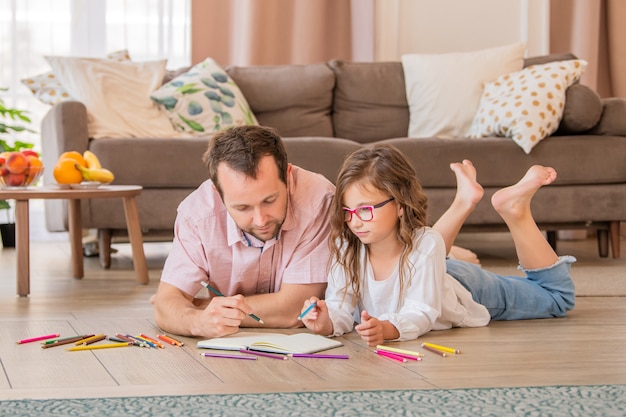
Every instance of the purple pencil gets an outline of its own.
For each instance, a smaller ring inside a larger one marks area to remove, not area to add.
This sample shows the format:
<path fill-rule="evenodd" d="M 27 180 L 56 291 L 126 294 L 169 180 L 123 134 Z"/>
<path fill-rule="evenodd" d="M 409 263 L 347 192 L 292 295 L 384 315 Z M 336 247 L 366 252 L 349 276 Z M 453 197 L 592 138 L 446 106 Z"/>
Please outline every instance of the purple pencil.
<path fill-rule="evenodd" d="M 265 352 L 255 351 L 244 349 L 243 349 L 238 350 L 242 353 L 245 353 L 254 355 L 267 357 L 276 359 L 287 360 L 287 356 L 283 355 L 267 353 Z"/>
<path fill-rule="evenodd" d="M 241 355 L 225 354 L 219 353 L 203 352 L 205 353 L 200 353 L 201 356 L 209 357 L 224 358 L 236 359 L 251 360 L 255 360 L 258 358 L 255 356 Z"/>
<path fill-rule="evenodd" d="M 324 354 L 303 354 L 294 353 L 288 355 L 292 357 L 305 358 L 311 358 L 330 359 L 349 359 L 349 355 Z"/>

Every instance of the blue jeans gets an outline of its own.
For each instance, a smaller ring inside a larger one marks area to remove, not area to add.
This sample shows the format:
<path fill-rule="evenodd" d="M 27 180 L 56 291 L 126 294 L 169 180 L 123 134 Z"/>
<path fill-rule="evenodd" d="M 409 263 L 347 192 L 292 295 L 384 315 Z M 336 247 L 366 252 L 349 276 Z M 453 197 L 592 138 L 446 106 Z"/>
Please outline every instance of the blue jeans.
<path fill-rule="evenodd" d="M 493 320 L 512 320 L 562 317 L 574 307 L 575 301 L 574 285 L 570 274 L 571 264 L 577 260 L 570 256 L 563 256 L 553 265 L 546 268 L 531 270 L 519 269 L 525 271 L 526 277 L 508 276 L 503 276 L 484 270 L 480 266 L 462 261 L 449 259 L 446 262 L 448 273 L 465 287 L 471 293 L 474 300 L 487 308 Z"/>

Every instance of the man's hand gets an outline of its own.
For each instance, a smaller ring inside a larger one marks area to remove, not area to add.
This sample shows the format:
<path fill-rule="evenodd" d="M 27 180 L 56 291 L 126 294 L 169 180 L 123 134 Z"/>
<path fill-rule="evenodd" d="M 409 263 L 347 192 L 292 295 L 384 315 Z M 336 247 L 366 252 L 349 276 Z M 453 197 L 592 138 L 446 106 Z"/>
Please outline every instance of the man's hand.
<path fill-rule="evenodd" d="M 252 312 L 252 308 L 246 303 L 243 296 L 239 295 L 228 297 L 214 297 L 207 303 L 198 306 L 192 297 L 170 284 L 160 283 L 156 296 L 152 298 L 155 308 L 155 321 L 160 328 L 167 332 L 184 336 L 219 337 L 238 332 L 242 321 Z"/>
<path fill-rule="evenodd" d="M 227 297 L 213 297 L 209 303 L 194 319 L 194 333 L 207 337 L 219 337 L 237 332 L 242 321 L 252 310 L 250 306 L 246 304 L 242 295 Z"/>

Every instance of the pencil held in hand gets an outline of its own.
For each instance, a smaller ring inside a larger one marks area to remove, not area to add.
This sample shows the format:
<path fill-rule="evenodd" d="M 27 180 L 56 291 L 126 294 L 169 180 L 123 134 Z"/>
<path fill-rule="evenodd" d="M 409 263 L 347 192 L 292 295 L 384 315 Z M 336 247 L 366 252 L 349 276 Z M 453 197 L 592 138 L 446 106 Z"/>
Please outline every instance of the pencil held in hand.
<path fill-rule="evenodd" d="M 224 297 L 224 294 L 223 294 L 218 290 L 212 287 L 207 283 L 203 281 L 201 281 L 201 285 L 211 292 L 220 297 Z M 260 323 L 265 325 L 264 321 L 257 316 L 251 313 L 248 316 Z"/>
<path fill-rule="evenodd" d="M 315 302 L 311 304 L 297 317 L 298 320 L 302 320 L 311 310 L 317 306 L 317 303 Z"/>

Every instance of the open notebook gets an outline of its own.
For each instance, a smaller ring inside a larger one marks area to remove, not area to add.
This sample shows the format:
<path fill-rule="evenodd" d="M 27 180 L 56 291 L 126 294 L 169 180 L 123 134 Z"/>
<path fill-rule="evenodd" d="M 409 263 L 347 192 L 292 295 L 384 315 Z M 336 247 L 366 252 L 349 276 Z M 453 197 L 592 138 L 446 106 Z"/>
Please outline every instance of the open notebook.
<path fill-rule="evenodd" d="M 327 337 L 310 333 L 299 333 L 290 335 L 275 333 L 263 333 L 241 332 L 236 334 L 220 338 L 216 338 L 199 341 L 196 347 L 209 349 L 232 350 L 246 349 L 266 352 L 287 354 L 290 353 L 313 353 L 326 350 L 337 347 L 342 346 L 341 342 Z"/>

